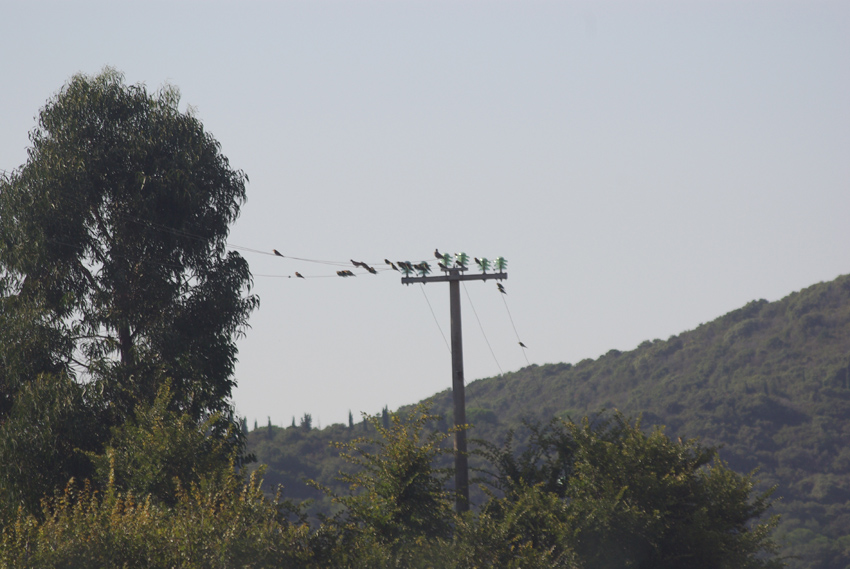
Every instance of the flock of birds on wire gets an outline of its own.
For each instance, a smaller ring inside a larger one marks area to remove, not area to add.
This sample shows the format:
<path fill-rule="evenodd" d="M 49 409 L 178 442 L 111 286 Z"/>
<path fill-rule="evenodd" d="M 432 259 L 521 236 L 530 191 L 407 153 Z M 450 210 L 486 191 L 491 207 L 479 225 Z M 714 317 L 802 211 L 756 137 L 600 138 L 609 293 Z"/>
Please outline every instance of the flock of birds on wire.
<path fill-rule="evenodd" d="M 402 273 L 407 277 L 417 271 L 423 278 L 431 272 L 431 266 L 426 260 L 415 264 L 409 261 L 399 261 L 393 262 L 388 259 L 384 259 L 387 268 L 377 269 L 362 261 L 349 260 L 355 268 L 361 268 L 372 274 L 376 274 L 381 270 L 394 270 Z M 469 259 L 466 253 L 458 253 L 453 256 L 448 254 L 441 254 L 437 248 L 434 253 L 439 269 L 445 272 L 454 271 L 466 271 L 469 263 Z M 344 264 L 338 261 L 325 261 L 289 256 L 285 256 L 276 249 L 272 249 L 272 253 L 249 247 L 228 242 L 227 244 L 234 249 L 295 260 L 337 266 Z M 194 239 L 203 240 L 202 236 L 173 228 L 129 215 L 123 215 L 128 220 L 151 228 Z M 486 273 L 491 267 L 500 273 L 506 271 L 507 261 L 502 257 L 498 257 L 492 261 L 486 258 L 480 258 L 474 257 L 474 261 L 482 272 Z M 343 269 L 336 272 L 338 277 L 355 277 L 355 273 L 349 269 Z M 264 275 L 254 274 L 255 277 L 280 277 L 285 276 L 292 279 L 291 275 Z M 514 325 L 506 302 L 505 306 L 518 341 L 519 337 Z M 502 283 L 496 283 L 499 292 L 506 296 L 506 291 Z M 294 277 L 303 279 L 307 278 L 299 272 L 295 272 Z M 521 341 L 517 342 L 524 351 L 528 347 Z M 70 244 L 54 240 L 49 241 L 67 246 Z M 4 170 L 0 169 L 0 177 L 8 173 Z"/>
<path fill-rule="evenodd" d="M 384 263 L 391 269 L 402 273 L 406 278 L 415 272 L 424 278 L 432 271 L 431 266 L 426 260 L 415 264 L 410 261 L 399 261 L 393 262 L 388 259 L 384 259 Z M 447 272 L 454 269 L 461 270 L 467 270 L 469 259 L 466 253 L 456 253 L 453 258 L 451 254 L 440 254 L 439 249 L 435 249 L 434 256 L 438 260 L 437 265 L 440 270 Z M 482 272 L 486 273 L 491 267 L 500 272 L 504 272 L 507 266 L 507 261 L 501 256 L 492 261 L 486 258 L 474 257 L 474 261 Z M 354 267 L 363 269 L 372 274 L 377 274 L 378 270 L 364 262 L 351 259 L 351 263 Z M 338 277 L 356 277 L 355 273 L 349 269 L 335 271 Z M 276 249 L 271 249 L 274 255 L 283 258 L 287 258 Z M 293 274 L 297 278 L 307 278 L 297 271 Z M 500 292 L 505 293 L 504 287 L 498 282 Z"/>
<path fill-rule="evenodd" d="M 371 274 L 376 274 L 381 270 L 392 270 L 402 273 L 406 278 L 417 272 L 423 278 L 433 271 L 428 260 L 417 263 L 409 261 L 398 261 L 394 262 L 384 258 L 385 268 L 377 269 L 366 262 L 350 259 L 350 263 L 356 268 L 362 269 Z M 469 258 L 467 254 L 462 252 L 453 255 L 440 253 L 439 249 L 434 249 L 434 256 L 437 260 L 437 267 L 445 273 L 452 271 L 467 271 L 469 263 Z M 488 270 L 495 270 L 496 274 L 504 273 L 507 267 L 507 260 L 502 256 L 492 259 L 474 257 L 473 260 L 481 271 L 486 274 Z M 339 262 L 327 261 L 322 261 L 285 256 L 276 249 L 272 249 L 273 255 L 277 257 L 335 265 L 339 265 Z M 358 276 L 350 269 L 342 269 L 335 272 L 337 276 L 344 278 Z M 507 295 L 506 290 L 502 283 L 495 283 L 500 294 Z M 528 348 L 517 336 L 518 344 L 524 350 Z M 303 279 L 308 278 L 296 271 L 293 276 Z"/>

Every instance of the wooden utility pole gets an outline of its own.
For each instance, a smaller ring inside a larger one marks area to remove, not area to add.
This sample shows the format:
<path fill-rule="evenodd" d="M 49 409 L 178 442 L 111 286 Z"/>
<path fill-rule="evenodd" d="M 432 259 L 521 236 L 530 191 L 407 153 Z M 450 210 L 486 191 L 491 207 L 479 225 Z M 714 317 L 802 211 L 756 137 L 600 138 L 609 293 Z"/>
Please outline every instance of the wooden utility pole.
<path fill-rule="evenodd" d="M 454 437 L 456 512 L 461 513 L 467 511 L 469 507 L 468 461 L 466 431 L 463 427 L 466 423 L 465 410 L 465 389 L 463 365 L 461 312 L 459 287 L 461 281 L 474 280 L 507 279 L 507 272 L 471 274 L 463 274 L 467 267 L 455 267 L 446 269 L 443 275 L 437 276 L 402 277 L 402 284 L 442 282 L 449 282 L 450 292 L 452 377 L 452 387 L 454 406 L 454 424 L 456 428 Z"/>

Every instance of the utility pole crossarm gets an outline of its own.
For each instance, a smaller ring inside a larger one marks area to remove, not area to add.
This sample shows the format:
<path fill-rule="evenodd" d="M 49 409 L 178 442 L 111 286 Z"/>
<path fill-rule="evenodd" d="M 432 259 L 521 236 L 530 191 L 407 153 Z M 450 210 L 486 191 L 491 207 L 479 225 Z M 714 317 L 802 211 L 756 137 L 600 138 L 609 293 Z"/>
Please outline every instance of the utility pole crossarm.
<path fill-rule="evenodd" d="M 496 273 L 461 274 L 459 269 L 450 269 L 449 274 L 437 276 L 421 277 L 402 277 L 401 284 L 408 284 L 421 283 L 425 284 L 433 282 L 468 281 L 475 280 L 488 280 L 492 279 L 505 280 L 509 277 L 506 272 Z"/>

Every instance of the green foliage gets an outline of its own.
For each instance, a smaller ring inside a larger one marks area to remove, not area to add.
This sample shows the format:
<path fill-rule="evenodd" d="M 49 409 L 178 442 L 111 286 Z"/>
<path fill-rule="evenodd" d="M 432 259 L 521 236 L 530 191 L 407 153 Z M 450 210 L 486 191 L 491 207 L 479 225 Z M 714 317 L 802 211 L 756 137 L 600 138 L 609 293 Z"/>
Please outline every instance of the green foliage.
<path fill-rule="evenodd" d="M 551 422 L 544 428 L 529 423 L 530 436 L 525 451 L 514 452 L 512 435 L 501 449 L 489 443 L 483 451 L 495 467 L 493 486 L 504 491 L 505 498 L 489 500 L 482 508 L 481 519 L 498 532 L 507 532 L 508 538 L 532 549 L 556 552 L 588 568 L 648 568 L 779 567 L 770 533 L 777 521 L 755 522 L 769 509 L 769 492 L 753 496 L 753 478 L 734 473 L 716 458 L 715 449 L 702 447 L 693 440 L 675 443 L 657 429 L 645 434 L 639 422 L 631 423 L 619 412 L 609 419 Z"/>
<path fill-rule="evenodd" d="M 306 412 L 301 419 L 301 428 L 305 431 L 310 431 L 312 428 L 312 415 Z"/>
<path fill-rule="evenodd" d="M 334 500 L 344 506 L 351 520 L 375 534 L 381 543 L 393 545 L 418 536 L 426 538 L 446 537 L 450 531 L 449 522 L 452 518 L 452 496 L 444 487 L 450 473 L 445 469 L 434 468 L 434 460 L 448 451 L 441 445 L 448 435 L 434 431 L 423 438 L 424 426 L 437 418 L 428 413 L 427 407 L 417 407 L 408 415 L 389 414 L 391 426 L 385 428 L 377 417 L 370 419 L 377 435 L 372 438 L 360 438 L 338 445 L 342 450 L 343 459 L 360 468 L 352 473 L 340 472 L 340 479 L 349 485 L 349 495 L 334 495 Z"/>
<path fill-rule="evenodd" d="M 108 446 L 102 454 L 90 454 L 95 468 L 95 478 L 104 486 L 110 485 L 122 492 L 130 492 L 137 496 L 150 496 L 157 500 L 171 503 L 178 495 L 177 489 L 199 482 L 203 477 L 226 470 L 235 459 L 239 449 L 234 439 L 235 427 L 232 422 L 225 421 L 218 415 L 213 415 L 199 423 L 187 414 L 170 410 L 172 396 L 170 386 L 167 382 L 161 388 L 153 405 L 138 405 L 133 419 L 118 427 L 113 428 Z"/>
<path fill-rule="evenodd" d="M 123 567 L 163 569 L 175 567 L 196 568 L 272 568 L 315 568 L 309 526 L 287 522 L 288 504 L 267 499 L 261 489 L 258 474 L 246 481 L 232 470 L 221 475 L 204 478 L 198 483 L 178 490 L 173 506 L 168 507 L 151 500 L 120 492 L 112 485 L 101 494 L 86 484 L 80 491 L 71 483 L 62 494 L 45 503 L 43 517 L 20 514 L 15 522 L 6 526 L 0 535 L 0 567 L 11 569 L 37 567 L 45 569 Z"/>
<path fill-rule="evenodd" d="M 576 569 L 582 566 L 573 551 L 569 539 L 572 533 L 566 514 L 566 505 L 556 494 L 543 490 L 541 486 L 517 485 L 511 498 L 491 499 L 479 514 L 466 514 L 458 523 L 450 555 L 452 561 L 443 566 L 474 569 L 496 568 L 503 569 Z"/>
<path fill-rule="evenodd" d="M 63 326 L 62 319 L 45 308 L 44 303 L 35 298 L 27 298 L 12 294 L 12 287 L 0 264 L 0 423 L 4 420 L 11 411 L 18 391 L 31 381 L 43 374 L 59 375 L 67 372 L 68 366 L 62 362 L 71 351 L 73 343 Z"/>
<path fill-rule="evenodd" d="M 703 448 L 693 440 L 677 443 L 670 441 L 658 428 L 646 435 L 637 423 L 631 424 L 618 412 L 610 421 L 594 428 L 586 417 L 581 424 L 566 423 L 565 427 L 575 444 L 573 469 L 565 491 L 576 553 L 589 567 L 713 568 L 781 567 L 781 563 L 761 556 L 775 551 L 769 534 L 776 520 L 754 525 L 753 521 L 764 514 L 770 506 L 769 491 L 752 497 L 754 483 L 751 477 L 735 474 L 716 458 L 714 449 Z"/>
<path fill-rule="evenodd" d="M 445 488 L 448 472 L 434 464 L 447 451 L 442 444 L 447 434 L 428 430 L 436 418 L 421 406 L 405 416 L 390 413 L 391 427 L 385 430 L 377 416 L 370 419 L 377 437 L 340 444 L 344 457 L 360 469 L 340 476 L 349 486 L 349 494 L 332 496 L 344 510 L 311 529 L 306 523 L 303 510 L 277 498 L 270 500 L 261 490 L 258 470 L 247 480 L 232 467 L 196 465 L 192 483 L 177 481 L 158 497 L 137 483 L 143 494 L 127 491 L 126 476 L 145 464 L 129 461 L 118 467 L 118 452 L 109 452 L 110 478 L 100 494 L 89 485 L 69 484 L 64 493 L 44 502 L 41 518 L 21 512 L 0 533 L 0 567 L 253 567 L 444 568 L 449 569 L 647 567 L 775 567 L 777 563 L 758 556 L 770 552 L 769 523 L 751 527 L 750 522 L 767 508 L 764 496 L 750 502 L 752 483 L 718 464 L 706 464 L 711 454 L 693 443 L 673 444 L 657 430 L 648 436 L 617 414 L 611 422 L 592 427 L 589 422 L 556 424 L 537 430 L 543 451 L 522 454 L 514 461 L 525 464 L 524 471 L 549 473 L 560 448 L 570 448 L 571 474 L 554 492 L 513 478 L 503 483 L 511 490 L 503 497 L 492 497 L 477 513 L 453 514 L 451 495 Z M 161 393 L 155 404 L 115 439 L 129 441 L 182 439 L 199 443 L 198 435 L 166 410 L 168 393 Z M 156 443 L 134 447 L 135 451 L 169 455 L 169 446 Z M 316 434 L 299 429 L 287 429 L 304 437 Z"/>
<path fill-rule="evenodd" d="M 0 372 L 15 385 L 34 379 L 38 372 L 63 370 L 88 383 L 97 382 L 109 402 L 108 419 L 113 425 L 132 415 L 133 406 L 140 401 L 151 402 L 164 378 L 172 378 L 174 404 L 199 419 L 206 412 L 227 411 L 236 354 L 234 335 L 239 335 L 258 300 L 242 293 L 251 283 L 247 264 L 238 254 L 225 252 L 228 227 L 236 218 L 245 196 L 245 175 L 231 169 L 219 146 L 193 115 L 178 110 L 179 93 L 171 87 L 150 95 L 142 85 L 126 85 L 118 72 L 108 69 L 96 77 L 77 75 L 41 109 L 26 164 L 0 180 L 0 290 L 3 296 L 0 323 L 12 322 L 22 340 L 0 342 Z"/>
<path fill-rule="evenodd" d="M 479 447 L 474 453 L 481 456 L 494 468 L 495 472 L 484 472 L 490 476 L 481 477 L 480 481 L 510 497 L 518 493 L 524 492 L 526 487 L 535 487 L 563 498 L 566 491 L 568 478 L 572 475 L 576 442 L 564 429 L 561 422 L 553 419 L 544 427 L 529 421 L 524 422 L 523 427 L 528 433 L 528 439 L 522 450 L 518 451 L 514 448 L 515 430 L 509 430 L 502 446 L 480 439 L 473 440 Z"/>
<path fill-rule="evenodd" d="M 94 421 L 82 403 L 85 390 L 62 374 L 41 374 L 35 380 L 23 385 L 16 395 L 12 406 L 4 420 L 0 421 L 0 523 L 14 517 L 19 507 L 28 512 L 37 512 L 42 498 L 65 485 L 74 476 L 84 477 L 91 474 L 91 467 L 83 451 L 92 449 L 93 444 L 101 439 L 100 426 Z"/>

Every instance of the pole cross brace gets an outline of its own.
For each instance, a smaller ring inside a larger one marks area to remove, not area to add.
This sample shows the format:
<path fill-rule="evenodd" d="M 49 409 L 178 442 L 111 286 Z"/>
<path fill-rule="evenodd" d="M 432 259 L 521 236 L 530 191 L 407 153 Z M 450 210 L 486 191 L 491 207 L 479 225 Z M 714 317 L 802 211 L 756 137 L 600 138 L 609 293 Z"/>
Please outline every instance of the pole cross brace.
<path fill-rule="evenodd" d="M 406 285 L 410 284 L 419 283 L 425 284 L 435 282 L 467 281 L 478 280 L 488 280 L 493 279 L 502 280 L 506 280 L 508 276 L 506 272 L 498 273 L 462 274 L 459 269 L 450 269 L 449 274 L 443 275 L 424 277 L 402 277 L 401 283 Z"/>

